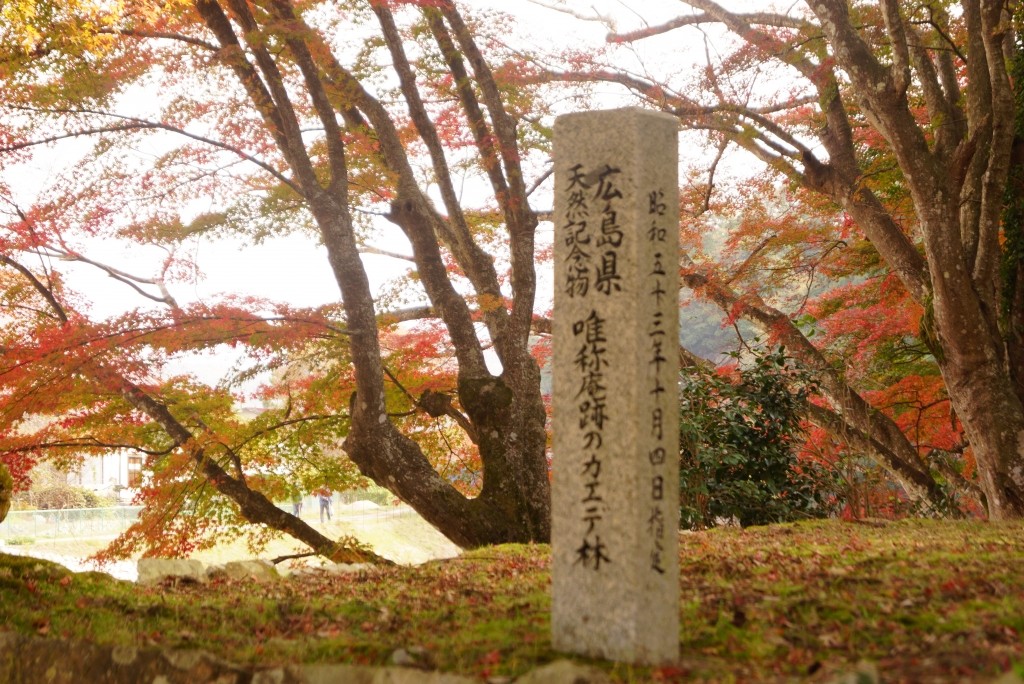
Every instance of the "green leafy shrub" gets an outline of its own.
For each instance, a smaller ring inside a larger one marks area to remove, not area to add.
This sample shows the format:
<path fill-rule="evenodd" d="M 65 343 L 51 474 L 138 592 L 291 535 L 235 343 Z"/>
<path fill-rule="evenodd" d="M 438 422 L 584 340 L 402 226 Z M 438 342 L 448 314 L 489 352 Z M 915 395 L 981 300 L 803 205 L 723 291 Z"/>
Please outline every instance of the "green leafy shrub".
<path fill-rule="evenodd" d="M 16 536 L 18 537 L 13 537 L 6 540 L 6 544 L 11 546 L 28 545 L 32 545 L 36 541 L 34 537 L 24 536 Z"/>
<path fill-rule="evenodd" d="M 828 502 L 835 499 L 833 477 L 823 467 L 798 461 L 796 453 L 801 437 L 800 423 L 804 407 L 813 386 L 807 373 L 793 366 L 783 346 L 775 350 L 755 349 L 750 363 L 730 375 L 703 368 L 685 370 L 681 392 L 680 452 L 681 526 L 695 530 L 714 526 L 718 520 L 736 520 L 746 526 L 825 516 L 831 512 Z"/>
<path fill-rule="evenodd" d="M 101 494 L 86 488 L 58 483 L 35 490 L 31 494 L 30 501 L 31 507 L 48 510 L 87 508 L 100 508 L 113 506 L 117 504 L 116 497 Z"/>
<path fill-rule="evenodd" d="M 81 488 L 80 490 L 84 499 L 86 508 L 100 508 L 113 506 L 117 504 L 117 500 L 116 496 L 105 495 L 88 489 Z"/>
<path fill-rule="evenodd" d="M 36 507 L 40 509 L 57 509 L 84 508 L 88 507 L 84 489 L 58 484 L 34 492 L 32 499 Z"/>
<path fill-rule="evenodd" d="M 395 495 L 385 488 L 371 483 L 368 487 L 357 489 L 351 489 L 340 493 L 341 503 L 348 504 L 357 501 L 369 501 L 381 507 L 386 507 L 394 505 L 396 501 Z"/>

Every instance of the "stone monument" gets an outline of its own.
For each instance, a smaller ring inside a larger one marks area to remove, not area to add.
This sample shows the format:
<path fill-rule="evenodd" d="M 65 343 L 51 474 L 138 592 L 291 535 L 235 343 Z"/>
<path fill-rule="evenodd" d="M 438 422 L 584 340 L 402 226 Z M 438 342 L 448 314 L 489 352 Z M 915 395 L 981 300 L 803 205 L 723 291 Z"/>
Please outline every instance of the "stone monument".
<path fill-rule="evenodd" d="M 555 252 L 553 419 L 552 619 L 553 645 L 559 650 L 627 662 L 658 665 L 679 659 L 678 536 L 678 124 L 673 116 L 635 108 L 569 114 L 556 119 L 554 134 L 555 184 L 554 216 Z"/>

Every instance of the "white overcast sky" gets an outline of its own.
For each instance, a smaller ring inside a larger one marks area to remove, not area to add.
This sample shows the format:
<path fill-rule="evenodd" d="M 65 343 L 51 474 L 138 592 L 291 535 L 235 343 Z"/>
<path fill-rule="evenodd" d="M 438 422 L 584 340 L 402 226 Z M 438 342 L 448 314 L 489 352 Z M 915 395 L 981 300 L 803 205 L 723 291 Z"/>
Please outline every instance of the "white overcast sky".
<path fill-rule="evenodd" d="M 195 284 L 176 284 L 171 292 L 181 302 L 204 300 L 225 292 L 242 293 L 303 306 L 311 306 L 338 301 L 339 292 L 326 260 L 324 249 L 310 239 L 299 237 L 270 238 L 259 246 L 236 241 L 203 239 L 192 248 L 204 277 Z M 528 52 L 532 46 L 547 50 L 562 43 L 567 48 L 582 49 L 602 43 L 608 29 L 600 23 L 581 20 L 573 16 L 602 17 L 615 21 L 618 28 L 631 28 L 641 25 L 641 19 L 628 5 L 641 5 L 648 21 L 655 23 L 666 20 L 683 7 L 682 3 L 658 0 L 628 3 L 620 0 L 521 0 L 515 3 L 496 0 L 468 0 L 462 4 L 472 8 L 491 8 L 518 15 L 520 24 L 510 35 L 510 43 Z M 121 284 L 104 276 L 97 277 L 88 267 L 72 268 L 72 286 L 93 301 L 92 313 L 100 318 L 147 303 Z M 140 276 L 150 276 L 163 256 L 158 250 L 134 250 L 127 264 L 122 246 L 98 243 L 86 255 Z M 407 268 L 407 263 L 381 256 L 367 255 L 365 259 L 369 276 L 379 285 Z M 383 236 L 374 241 L 379 247 L 409 253 L 403 238 L 395 229 L 388 230 L 382 218 Z M 43 173 L 52 160 L 37 158 L 32 167 Z M 53 151 L 63 155 L 74 149 L 73 144 L 63 143 Z M 196 213 L 224 208 L 197 204 Z M 647 59 L 646 43 L 637 51 Z M 88 284 L 76 282 L 84 277 Z"/>
<path fill-rule="evenodd" d="M 194 284 L 175 283 L 171 292 L 179 302 L 211 300 L 223 293 L 251 295 L 301 306 L 313 306 L 339 301 L 339 290 L 328 265 L 324 249 L 311 238 L 293 236 L 267 239 L 263 244 L 253 245 L 237 240 L 203 239 L 191 247 L 204 277 Z M 602 44 L 608 28 L 600 23 L 584 21 L 571 15 L 610 18 L 621 31 L 642 26 L 644 21 L 657 24 L 684 10 L 682 3 L 666 0 L 646 0 L 630 4 L 642 7 L 646 17 L 641 19 L 625 2 L 617 0 L 596 0 L 585 2 L 570 0 L 550 0 L 507 2 L 496 0 L 468 0 L 464 5 L 474 8 L 488 7 L 519 15 L 520 25 L 509 34 L 509 43 L 528 52 L 532 48 L 549 49 L 559 46 L 581 50 Z M 72 268 L 71 286 L 88 297 L 93 302 L 91 314 L 99 318 L 148 304 L 124 285 L 82 266 Z M 162 256 L 159 251 L 141 249 L 126 255 L 123 246 L 99 243 L 87 255 L 140 276 L 151 276 Z M 365 261 L 371 280 L 378 287 L 408 267 L 407 263 L 381 256 L 367 255 Z M 408 253 L 408 247 L 400 233 L 391 227 L 373 243 L 382 248 Z M 633 69 L 643 61 L 657 61 L 665 43 L 650 41 L 637 46 Z M 36 159 L 35 169 L 45 169 L 53 160 Z M 678 59 L 679 43 L 675 42 L 669 59 Z M 226 366 L 225 361 L 211 360 L 212 370 Z M 196 212 L 215 211 L 223 207 L 197 207 Z"/>

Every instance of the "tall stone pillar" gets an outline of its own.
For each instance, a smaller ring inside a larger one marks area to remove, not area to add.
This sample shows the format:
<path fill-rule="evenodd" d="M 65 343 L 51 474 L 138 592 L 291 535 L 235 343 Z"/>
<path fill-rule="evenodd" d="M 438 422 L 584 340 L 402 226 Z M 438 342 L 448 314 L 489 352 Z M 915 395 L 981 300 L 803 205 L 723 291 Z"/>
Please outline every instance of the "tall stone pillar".
<path fill-rule="evenodd" d="M 674 662 L 679 656 L 678 539 L 678 162 L 677 121 L 670 115 L 631 108 L 564 115 L 555 122 L 555 256 L 553 417 L 552 624 L 555 649 L 621 661 L 651 664 Z"/>

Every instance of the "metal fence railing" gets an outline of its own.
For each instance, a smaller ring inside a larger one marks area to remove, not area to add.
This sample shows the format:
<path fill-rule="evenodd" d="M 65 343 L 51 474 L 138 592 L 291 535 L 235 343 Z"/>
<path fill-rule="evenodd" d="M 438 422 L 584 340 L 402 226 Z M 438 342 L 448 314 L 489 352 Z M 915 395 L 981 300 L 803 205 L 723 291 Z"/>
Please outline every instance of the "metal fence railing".
<path fill-rule="evenodd" d="M 415 511 L 407 505 L 400 503 L 396 505 L 378 505 L 365 501 L 345 502 L 342 498 L 342 504 L 336 498 L 332 503 L 331 511 L 333 519 L 357 525 L 360 521 L 373 522 L 388 520 L 400 517 L 415 515 Z M 316 521 L 319 517 L 319 505 L 315 497 L 306 497 L 303 501 L 299 517 L 307 521 Z M 281 503 L 279 507 L 291 513 L 293 509 L 291 505 Z"/>
<path fill-rule="evenodd" d="M 138 506 L 115 506 L 117 507 L 37 510 L 12 510 L 0 525 L 0 540 L 7 542 L 20 540 L 26 542 L 38 540 L 95 537 L 116 537 L 136 521 L 142 508 Z M 372 504 L 362 507 L 357 504 L 340 504 L 335 500 L 332 510 L 333 520 L 357 526 L 361 524 L 371 524 L 400 517 L 415 515 L 414 511 L 406 505 L 377 506 Z M 319 510 L 314 498 L 304 501 L 300 517 L 310 523 L 319 520 Z M 291 511 L 291 505 L 279 504 L 282 509 Z"/>
<path fill-rule="evenodd" d="M 11 510 L 0 526 L 0 539 L 7 541 L 22 539 L 27 540 L 116 536 L 122 532 L 138 518 L 141 507 L 135 506 L 119 506 L 103 508 L 83 508 L 44 510 Z"/>

